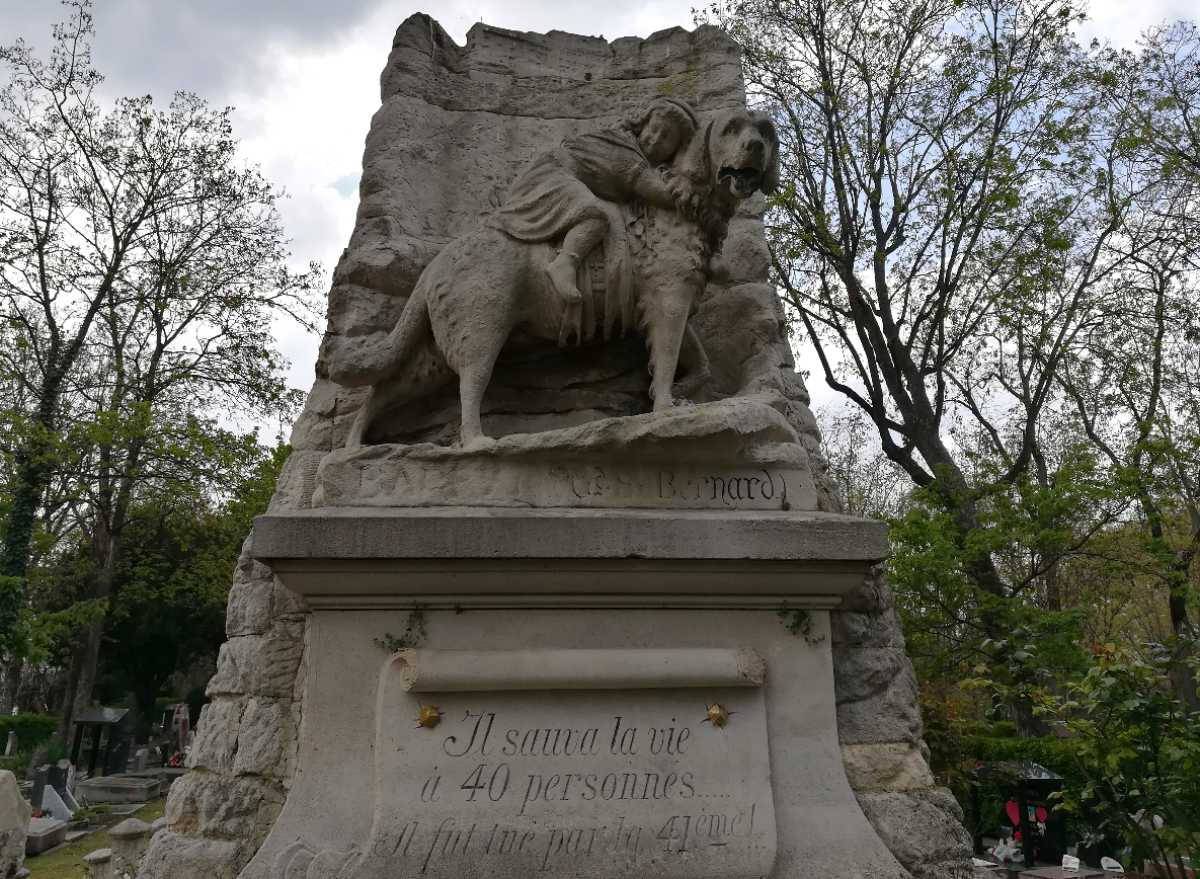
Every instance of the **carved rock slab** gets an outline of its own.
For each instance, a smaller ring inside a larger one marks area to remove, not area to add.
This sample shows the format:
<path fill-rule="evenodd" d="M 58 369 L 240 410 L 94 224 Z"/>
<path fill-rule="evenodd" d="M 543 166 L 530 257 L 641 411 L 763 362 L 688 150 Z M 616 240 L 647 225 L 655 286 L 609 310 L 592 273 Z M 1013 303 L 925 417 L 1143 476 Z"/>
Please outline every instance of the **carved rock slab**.
<path fill-rule="evenodd" d="M 365 506 L 463 506 L 789 510 L 817 509 L 817 497 L 806 453 L 786 419 L 762 398 L 736 398 L 707 404 L 682 406 L 666 412 L 597 420 L 571 428 L 503 437 L 482 447 L 447 447 L 430 444 L 372 446 L 334 451 L 321 462 L 314 505 L 330 507 Z"/>

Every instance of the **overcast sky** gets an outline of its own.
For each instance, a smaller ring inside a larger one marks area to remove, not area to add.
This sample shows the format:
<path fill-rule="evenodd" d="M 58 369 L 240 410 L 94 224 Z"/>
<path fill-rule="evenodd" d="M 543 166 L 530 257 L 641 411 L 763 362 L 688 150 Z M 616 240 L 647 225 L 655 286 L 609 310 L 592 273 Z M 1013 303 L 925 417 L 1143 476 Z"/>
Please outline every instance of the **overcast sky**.
<path fill-rule="evenodd" d="M 607 37 L 642 36 L 674 25 L 691 26 L 694 0 L 493 0 L 443 0 L 434 7 L 393 0 L 96 0 L 95 63 L 107 77 L 105 91 L 111 95 L 151 94 L 164 103 L 175 89 L 193 90 L 215 105 L 236 106 L 235 131 L 243 140 L 246 156 L 290 194 L 281 208 L 298 262 L 316 259 L 331 271 L 352 230 L 363 144 L 372 115 L 378 106 L 378 75 L 386 59 L 396 26 L 415 11 L 429 11 L 461 45 L 471 24 L 481 21 L 507 28 L 536 31 L 556 29 Z M 1132 45 L 1141 29 L 1168 19 L 1196 15 L 1194 0 L 1094 0 L 1087 34 L 1121 45 Z M 41 50 L 50 42 L 50 24 L 64 15 L 56 0 L 0 0 L 0 44 L 21 35 Z M 281 325 L 281 345 L 292 362 L 291 383 L 304 389 L 310 385 L 318 339 Z M 817 401 L 829 397 L 815 376 L 809 387 Z"/>

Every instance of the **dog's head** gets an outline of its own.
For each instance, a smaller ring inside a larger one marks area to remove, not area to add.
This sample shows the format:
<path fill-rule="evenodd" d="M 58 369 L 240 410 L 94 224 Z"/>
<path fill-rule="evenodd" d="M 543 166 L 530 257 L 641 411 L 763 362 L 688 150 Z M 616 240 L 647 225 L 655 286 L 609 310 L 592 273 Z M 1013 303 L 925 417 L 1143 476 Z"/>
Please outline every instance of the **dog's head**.
<path fill-rule="evenodd" d="M 776 191 L 779 181 L 779 141 L 774 124 L 767 115 L 739 110 L 727 110 L 718 114 L 694 137 L 685 159 L 690 176 L 703 179 L 717 191 L 737 200 L 748 198 L 757 190 L 769 195 Z"/>

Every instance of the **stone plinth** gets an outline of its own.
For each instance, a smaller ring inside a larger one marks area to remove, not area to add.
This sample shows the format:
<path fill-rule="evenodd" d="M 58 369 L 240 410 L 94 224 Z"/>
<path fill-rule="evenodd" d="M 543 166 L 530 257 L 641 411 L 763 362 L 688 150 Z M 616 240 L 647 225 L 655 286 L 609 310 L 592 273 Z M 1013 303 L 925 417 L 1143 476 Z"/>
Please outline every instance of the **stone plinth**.
<path fill-rule="evenodd" d="M 65 842 L 68 826 L 66 822 L 50 817 L 35 817 L 30 820 L 27 835 L 25 839 L 25 854 L 30 855 L 37 855 L 45 852 Z"/>
<path fill-rule="evenodd" d="M 677 877 L 681 879 L 809 875 L 901 877 L 906 875 L 868 823 L 848 784 L 838 743 L 828 610 L 887 552 L 882 525 L 822 513 L 463 509 L 402 510 L 344 508 L 260 517 L 252 551 L 311 607 L 297 771 L 281 816 L 244 875 L 247 879 L 439 877 Z"/>
<path fill-rule="evenodd" d="M 327 506 L 418 507 L 436 505 L 553 508 L 631 508 L 804 510 L 817 508 L 817 497 L 807 455 L 793 428 L 765 399 L 732 399 L 701 405 L 680 406 L 667 412 L 601 419 L 566 429 L 510 435 L 472 447 L 389 444 L 335 450 L 320 463 L 317 501 Z"/>
<path fill-rule="evenodd" d="M 76 792 L 88 803 L 103 803 L 122 804 L 145 803 L 158 796 L 161 789 L 161 782 L 154 777 L 120 775 L 88 779 L 79 783 Z"/>

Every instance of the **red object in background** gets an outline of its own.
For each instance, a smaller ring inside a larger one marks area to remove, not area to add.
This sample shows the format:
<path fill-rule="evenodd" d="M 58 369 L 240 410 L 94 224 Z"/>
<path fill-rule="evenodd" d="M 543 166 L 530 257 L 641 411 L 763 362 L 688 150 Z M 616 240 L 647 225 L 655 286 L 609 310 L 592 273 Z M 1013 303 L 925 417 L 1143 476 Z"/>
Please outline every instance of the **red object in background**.
<path fill-rule="evenodd" d="M 1036 820 L 1043 824 L 1047 822 L 1049 815 L 1047 808 L 1044 806 L 1040 805 L 1036 807 Z"/>
<path fill-rule="evenodd" d="M 1005 811 L 1013 827 L 1016 828 L 1020 826 L 1020 816 L 1018 804 L 1016 800 L 1009 800 L 1005 805 Z"/>

